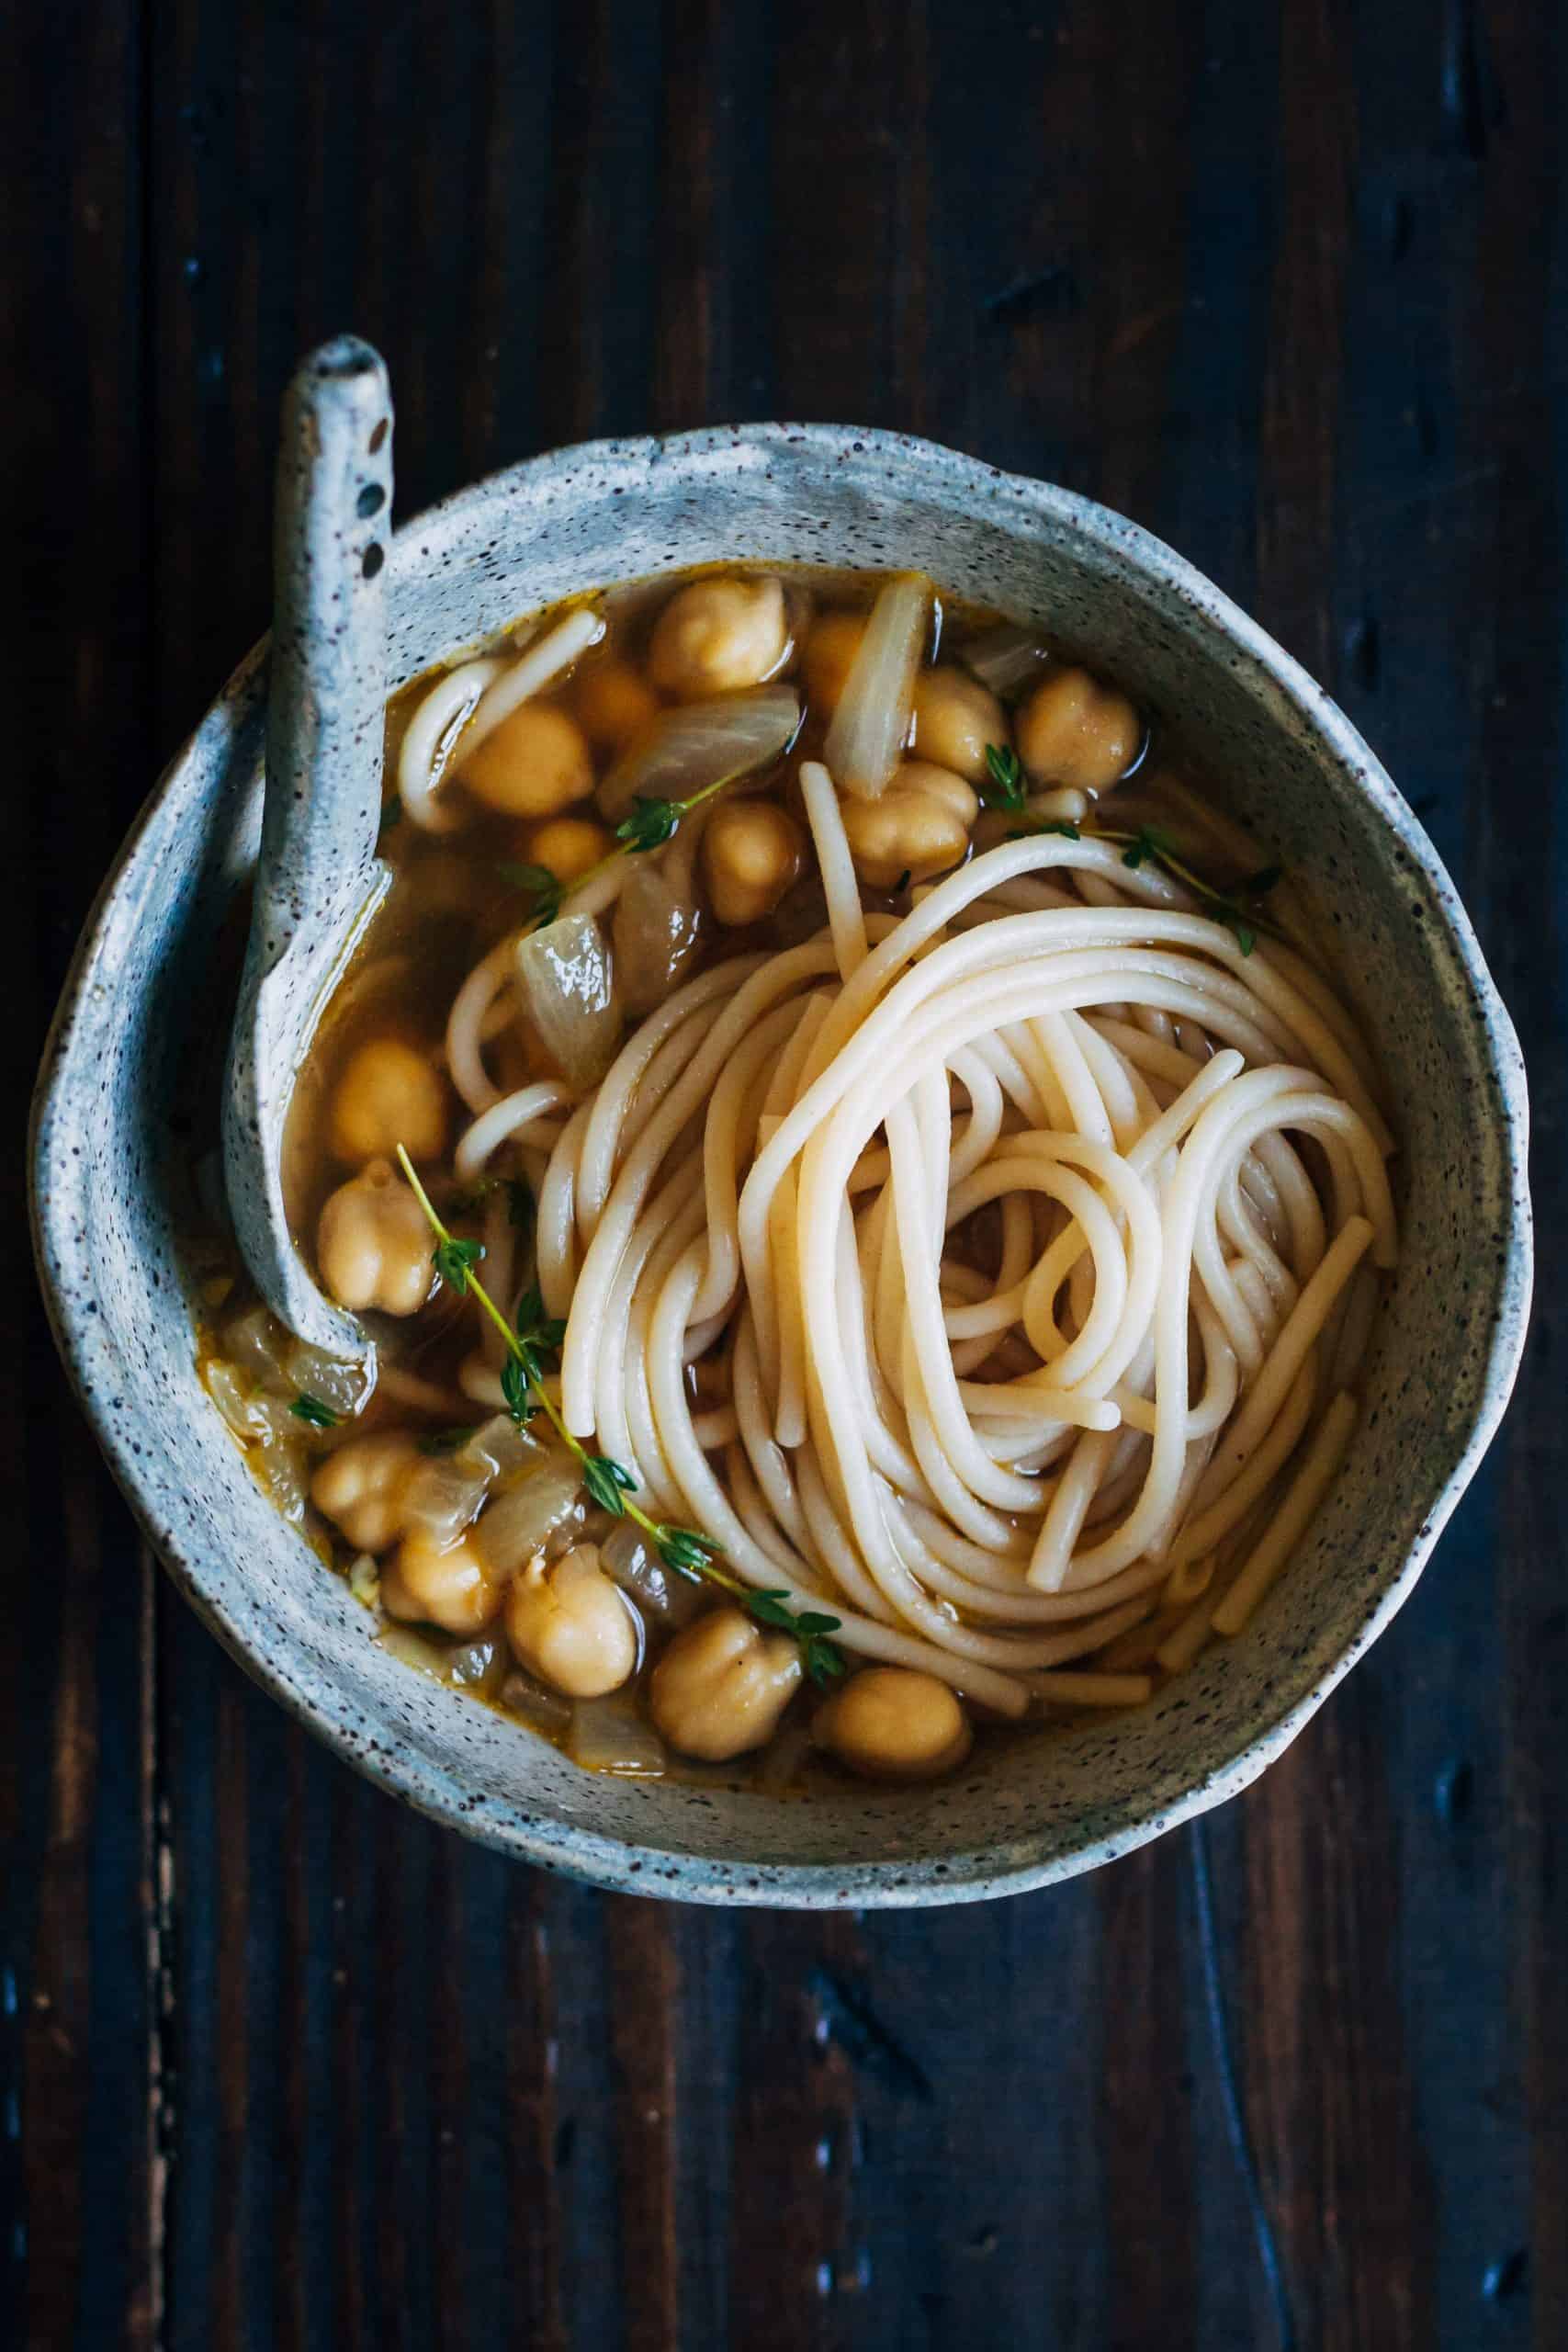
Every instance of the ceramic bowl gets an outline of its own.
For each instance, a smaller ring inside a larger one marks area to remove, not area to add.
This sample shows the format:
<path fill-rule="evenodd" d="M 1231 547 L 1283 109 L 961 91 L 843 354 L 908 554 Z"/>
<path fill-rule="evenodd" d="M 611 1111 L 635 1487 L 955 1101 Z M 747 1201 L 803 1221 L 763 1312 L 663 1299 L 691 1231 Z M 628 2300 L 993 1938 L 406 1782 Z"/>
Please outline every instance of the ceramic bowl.
<path fill-rule="evenodd" d="M 230 1013 L 209 985 L 216 932 L 243 888 L 259 833 L 263 649 L 249 657 L 156 787 L 90 918 L 49 1044 L 36 1114 L 34 1179 L 38 1254 L 62 1351 L 110 1465 L 179 1587 L 243 1667 L 345 1759 L 421 1809 L 521 1858 L 610 1885 L 705 1901 L 808 1906 L 935 1904 L 1023 1890 L 1099 1865 L 1240 1790 L 1280 1753 L 1407 1596 L 1502 1414 L 1522 1345 L 1530 1282 L 1525 1084 L 1517 1042 L 1448 876 L 1405 803 L 1336 705 L 1245 615 L 1159 541 L 1094 503 L 913 439 L 845 428 L 761 426 L 566 449 L 479 483 L 401 529 L 389 550 L 391 679 L 399 684 L 536 607 L 592 586 L 729 557 L 928 569 L 942 584 L 1038 621 L 1128 686 L 1219 776 L 1242 779 L 1271 847 L 1314 886 L 1347 940 L 1351 990 L 1380 1049 L 1395 1102 L 1404 1259 L 1376 1342 L 1367 1409 L 1343 1476 L 1297 1561 L 1241 1639 L 1217 1645 L 1144 1712 L 1010 1743 L 951 1785 L 807 1804 L 586 1774 L 525 1730 L 411 1672 L 371 1644 L 366 1614 L 264 1500 L 196 1380 L 191 1317 L 176 1248 L 189 1071 L 208 1066 Z"/>

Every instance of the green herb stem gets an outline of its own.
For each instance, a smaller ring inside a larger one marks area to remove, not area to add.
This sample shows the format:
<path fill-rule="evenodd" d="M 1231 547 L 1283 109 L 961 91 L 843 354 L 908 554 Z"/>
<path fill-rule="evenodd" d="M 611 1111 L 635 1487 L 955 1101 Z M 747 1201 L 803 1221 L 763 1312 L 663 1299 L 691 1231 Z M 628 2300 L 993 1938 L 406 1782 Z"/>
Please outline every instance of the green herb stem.
<path fill-rule="evenodd" d="M 503 865 L 499 869 L 502 876 L 531 895 L 535 902 L 529 917 L 529 929 L 537 929 L 558 918 L 566 896 L 577 894 L 626 857 L 650 853 L 671 841 L 688 814 L 749 773 L 744 765 L 716 778 L 686 797 L 677 800 L 635 796 L 630 813 L 615 826 L 616 845 L 567 885 L 548 866 Z"/>
<path fill-rule="evenodd" d="M 805 1668 L 814 1681 L 824 1685 L 844 1671 L 843 1657 L 827 1636 L 840 1628 L 840 1620 L 818 1611 L 792 1612 L 785 1589 L 763 1591 L 751 1588 L 715 1564 L 719 1546 L 703 1533 L 654 1520 L 633 1498 L 636 1482 L 623 1464 L 605 1455 L 592 1453 L 568 1427 L 543 1377 L 541 1357 L 558 1351 L 565 1331 L 558 1321 L 546 1317 L 537 1290 L 530 1290 L 520 1306 L 518 1327 L 510 1323 L 473 1269 L 484 1253 L 483 1245 L 454 1237 L 437 1214 L 401 1143 L 395 1156 L 437 1240 L 432 1260 L 442 1281 L 459 1295 L 471 1295 L 506 1342 L 510 1380 L 503 1372 L 502 1387 L 513 1419 L 525 1424 L 536 1408 L 542 1410 L 559 1440 L 578 1463 L 587 1492 L 599 1506 L 614 1515 L 628 1517 L 649 1537 L 659 1557 L 675 1573 L 729 1592 L 756 1621 L 788 1631 L 801 1645 Z"/>

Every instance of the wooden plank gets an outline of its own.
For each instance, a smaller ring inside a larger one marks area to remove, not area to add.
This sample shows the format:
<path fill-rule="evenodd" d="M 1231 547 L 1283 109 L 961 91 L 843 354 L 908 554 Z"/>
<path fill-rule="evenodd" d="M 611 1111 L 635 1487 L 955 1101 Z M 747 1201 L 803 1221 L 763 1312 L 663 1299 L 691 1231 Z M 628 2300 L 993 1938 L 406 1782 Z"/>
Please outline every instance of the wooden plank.
<path fill-rule="evenodd" d="M 1568 1645 L 1561 1572 L 1561 1499 L 1568 1472 L 1568 1433 L 1562 1410 L 1560 1290 L 1553 1283 L 1550 1249 L 1567 1208 L 1568 1001 L 1562 953 L 1568 847 L 1562 819 L 1565 382 L 1568 361 L 1552 251 L 1565 214 L 1557 139 L 1566 63 L 1553 12 L 1509 0 L 1477 20 L 1457 17 L 1446 92 L 1449 137 L 1481 184 L 1475 265 L 1455 312 L 1456 366 L 1464 401 L 1458 464 L 1477 487 L 1479 626 L 1469 647 L 1468 679 L 1483 718 L 1476 788 L 1469 809 L 1476 919 L 1531 1071 L 1537 1231 L 1546 1238 L 1540 1299 L 1521 1385 L 1500 1444 L 1495 1483 L 1497 1532 L 1506 1567 L 1502 1597 L 1506 1677 L 1502 1711 L 1506 1751 L 1501 1789 L 1484 1791 L 1487 1826 L 1504 1834 L 1508 1874 L 1511 1988 L 1520 2030 L 1517 2065 L 1495 2091 L 1529 2154 L 1516 2169 L 1512 2228 L 1497 2230 L 1481 2282 L 1483 2301 L 1513 2307 L 1528 2300 L 1531 2341 L 1541 2349 L 1568 2338 L 1568 2024 L 1562 1998 L 1562 1955 L 1568 1947 L 1568 1873 L 1562 1870 L 1561 1827 L 1568 1784 L 1563 1696 Z"/>
<path fill-rule="evenodd" d="M 19 1155 L 21 1109 L 74 933 L 140 793 L 146 743 L 144 599 L 151 518 L 141 492 L 143 446 L 141 9 L 113 5 L 16 24 L 0 87 L 8 284 L 0 337 L 5 518 L 20 592 L 6 653 L 23 737 L 12 752 L 10 911 L 0 953 L 8 1020 L 0 1054 L 16 1121 L 1 1254 L 13 1314 L 0 1438 L 0 1496 L 12 1538 L 9 1625 L 0 1690 L 0 2338 L 29 2346 L 155 2342 L 161 2282 L 155 2007 L 149 1941 L 154 1841 L 149 1569 L 59 1372 L 29 1263 Z M 62 43 L 77 71 L 62 85 Z"/>
<path fill-rule="evenodd" d="M 106 141 L 136 70 L 116 13 L 96 17 L 96 71 L 63 108 L 42 40 L 2 100 L 25 162 L 27 331 L 6 380 L 33 388 L 10 492 L 45 560 L 34 666 L 80 648 L 58 788 L 28 802 L 39 891 L 13 941 L 20 988 L 67 944 L 85 831 L 99 864 L 129 801 L 265 618 L 268 465 L 276 395 L 299 347 L 346 322 L 381 340 L 395 369 L 403 509 L 539 442 L 752 412 L 859 417 L 921 429 L 1110 496 L 1185 547 L 1335 681 L 1472 866 L 1487 938 L 1541 1067 L 1563 1046 L 1548 950 L 1565 878 L 1540 808 L 1561 730 L 1560 352 L 1547 332 L 1555 51 L 1544 0 L 1367 12 L 990 0 L 984 13 L 758 6 L 392 6 L 369 47 L 346 0 L 298 13 L 178 3 L 154 19 L 153 469 L 121 463 L 136 386 L 134 150 Z M 32 2340 L 152 2342 L 157 2325 L 147 1969 L 156 1769 L 172 1808 L 174 2008 L 164 2030 L 177 2129 L 167 2341 L 194 2346 L 1268 2342 L 1272 2320 L 1224 2128 L 1182 1847 L 1173 1841 L 1050 1897 L 920 1919 L 684 1917 L 513 1872 L 400 1812 L 294 1732 L 164 1595 L 157 1759 L 140 1740 L 152 1687 L 115 1597 L 136 1575 L 124 1521 L 48 1390 L 6 1440 L 17 1517 L 64 1577 L 28 1583 L 3 1917 L 26 2064 L 24 2141 L 0 2152 L 27 2197 Z M 1559 1612 L 1543 1500 L 1563 1470 L 1551 1364 L 1540 1356 L 1494 1479 L 1450 1533 L 1419 1600 L 1287 1763 L 1212 1830 L 1219 1965 L 1241 2045 L 1250 2122 L 1304 2344 L 1470 2344 L 1488 2295 L 1555 2345 L 1568 2330 L 1558 2211 L 1568 2190 L 1562 2013 Z M 66 511 L 110 551 L 85 587 L 57 521 L 64 451 L 85 434 L 95 458 Z M 65 158 L 86 174 L 64 229 L 51 224 Z M 1512 1901 L 1523 1923 L 1512 1985 L 1495 1925 Z M 88 367 L 82 320 L 107 321 L 110 363 Z M 146 582 L 160 612 L 156 665 L 142 661 Z"/>

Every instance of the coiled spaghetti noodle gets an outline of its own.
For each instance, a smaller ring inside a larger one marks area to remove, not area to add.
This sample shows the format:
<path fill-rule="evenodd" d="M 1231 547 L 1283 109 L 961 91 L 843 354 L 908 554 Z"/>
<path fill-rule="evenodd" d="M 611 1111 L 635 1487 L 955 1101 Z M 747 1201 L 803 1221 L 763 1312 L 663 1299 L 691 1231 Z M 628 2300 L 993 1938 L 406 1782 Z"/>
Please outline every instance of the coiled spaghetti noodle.
<path fill-rule="evenodd" d="M 1211 1634 L 1236 1632 L 1279 1571 L 1337 1469 L 1356 1420 L 1350 1385 L 1397 1238 L 1370 1055 L 1324 979 L 1283 941 L 1243 945 L 1152 869 L 1131 870 L 1105 841 L 1037 832 L 988 850 L 922 894 L 904 919 L 864 913 L 829 775 L 807 762 L 800 779 L 827 899 L 827 926 L 802 944 L 711 967 L 639 1025 L 596 1091 L 578 1105 L 548 1085 L 504 1100 L 484 1067 L 487 1024 L 504 1014 L 510 941 L 478 966 L 452 1008 L 447 1062 L 476 1119 L 457 1156 L 465 1173 L 513 1139 L 538 1163 L 537 1271 L 547 1309 L 567 1318 L 559 1395 L 568 1427 L 629 1466 L 651 1510 L 705 1530 L 740 1578 L 837 1613 L 847 1650 L 930 1670 L 1008 1715 L 1042 1698 L 1115 1704 L 1146 1693 L 1150 1661 L 1174 1671 Z"/>

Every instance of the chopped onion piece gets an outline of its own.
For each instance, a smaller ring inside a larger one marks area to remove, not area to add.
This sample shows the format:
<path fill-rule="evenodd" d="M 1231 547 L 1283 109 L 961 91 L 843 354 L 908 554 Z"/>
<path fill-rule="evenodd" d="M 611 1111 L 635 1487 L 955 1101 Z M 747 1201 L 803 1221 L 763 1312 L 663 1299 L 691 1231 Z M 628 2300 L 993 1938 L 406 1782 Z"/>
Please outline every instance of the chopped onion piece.
<path fill-rule="evenodd" d="M 577 1464 L 550 1457 L 541 1468 L 503 1487 L 483 1513 L 475 1536 L 479 1554 L 493 1575 L 515 1574 L 548 1540 L 580 1532 L 586 1508 Z"/>
<path fill-rule="evenodd" d="M 597 793 L 601 810 L 612 823 L 626 817 L 637 797 L 682 799 L 759 770 L 784 754 L 800 727 L 801 705 L 795 688 L 781 684 L 668 710 L 646 729 L 604 778 Z"/>
<path fill-rule="evenodd" d="M 1034 630 L 1006 623 L 961 647 L 959 658 L 977 681 L 1003 700 L 1031 682 L 1047 663 L 1051 654 Z"/>
<path fill-rule="evenodd" d="M 390 1623 L 376 1636 L 377 1645 L 404 1665 L 438 1680 L 446 1680 L 447 1652 L 405 1624 Z"/>
<path fill-rule="evenodd" d="M 541 1440 L 504 1413 L 498 1413 L 474 1431 L 454 1455 L 456 1462 L 493 1477 L 506 1477 L 517 1472 L 529 1473 L 542 1465 L 547 1452 Z"/>
<path fill-rule="evenodd" d="M 501 1705 L 547 1737 L 558 1740 L 571 1725 L 572 1703 L 521 1669 L 513 1668 L 505 1675 L 499 1694 Z"/>
<path fill-rule="evenodd" d="M 292 1337 L 280 1327 L 264 1306 L 257 1304 L 230 1320 L 223 1328 L 220 1338 L 224 1356 L 233 1363 L 260 1379 L 284 1382 L 283 1359 L 285 1349 L 294 1344 Z"/>
<path fill-rule="evenodd" d="M 271 1438 L 256 1450 L 250 1459 L 276 1509 L 294 1527 L 303 1526 L 307 1502 L 307 1487 L 299 1447 Z"/>
<path fill-rule="evenodd" d="M 265 1419 L 256 1413 L 253 1401 L 254 1384 L 233 1364 L 219 1358 L 205 1359 L 201 1367 L 201 1378 L 209 1395 L 231 1432 L 246 1446 L 265 1433 Z"/>
<path fill-rule="evenodd" d="M 822 757 L 837 786 L 862 800 L 878 798 L 893 775 L 910 735 L 915 683 L 931 621 L 933 589 L 924 574 L 906 574 L 890 581 L 878 594 L 828 733 Z"/>
<path fill-rule="evenodd" d="M 374 1384 L 374 1371 L 366 1366 L 336 1359 L 303 1341 L 294 1340 L 283 1359 L 286 1376 L 298 1391 L 313 1396 L 341 1416 L 355 1416 L 367 1401 Z"/>
<path fill-rule="evenodd" d="M 600 1560 L 606 1574 L 637 1602 L 647 1616 L 661 1628 L 674 1630 L 689 1623 L 704 1608 L 704 1589 L 664 1566 L 634 1522 L 621 1519 L 600 1542 Z"/>
<path fill-rule="evenodd" d="M 352 1561 L 346 1573 L 349 1589 L 355 1600 L 371 1612 L 380 1612 L 380 1586 L 378 1563 L 371 1554 L 361 1553 Z"/>
<path fill-rule="evenodd" d="M 682 889 L 655 862 L 643 858 L 635 863 L 616 902 L 613 922 L 614 966 L 616 984 L 631 1013 L 639 1018 L 663 1003 L 683 977 L 701 945 L 701 916 L 690 891 Z"/>
<path fill-rule="evenodd" d="M 536 1027 L 544 1048 L 572 1087 L 588 1088 L 603 1078 L 614 1059 L 621 1036 L 621 1013 L 609 948 L 596 922 L 590 914 L 568 914 L 519 940 L 514 951 L 515 978 L 524 1012 Z"/>
<path fill-rule="evenodd" d="M 503 1643 L 492 1636 L 460 1645 L 446 1652 L 445 1662 L 446 1679 L 455 1686 L 488 1696 L 497 1690 L 508 1668 L 508 1657 Z"/>
<path fill-rule="evenodd" d="M 404 1512 L 407 1524 L 427 1535 L 435 1545 L 444 1548 L 455 1543 L 473 1522 L 482 1508 L 492 1476 L 490 1467 L 457 1455 L 432 1455 L 423 1460 L 413 1473 L 406 1490 Z"/>
<path fill-rule="evenodd" d="M 656 1732 L 637 1712 L 634 1699 L 620 1692 L 608 1697 L 577 1702 L 573 1709 L 567 1751 L 582 1769 L 635 1777 L 660 1777 L 666 1770 L 666 1752 Z"/>

